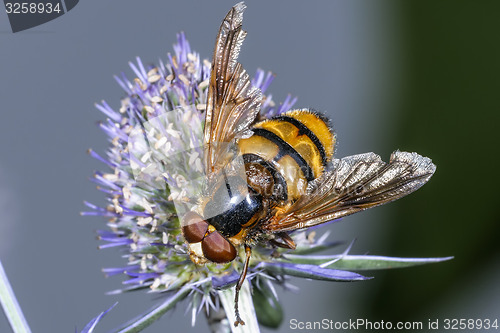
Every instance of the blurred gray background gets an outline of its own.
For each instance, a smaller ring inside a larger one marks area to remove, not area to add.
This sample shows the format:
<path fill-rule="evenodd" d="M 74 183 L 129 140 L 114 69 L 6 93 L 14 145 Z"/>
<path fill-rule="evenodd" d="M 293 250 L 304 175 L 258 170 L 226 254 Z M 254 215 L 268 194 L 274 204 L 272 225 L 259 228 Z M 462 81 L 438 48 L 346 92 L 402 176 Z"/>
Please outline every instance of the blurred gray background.
<path fill-rule="evenodd" d="M 288 93 L 299 97 L 296 107 L 312 107 L 330 115 L 338 136 L 337 157 L 374 150 L 386 160 L 394 149 L 416 151 L 433 159 L 439 168 L 429 183 L 416 193 L 398 202 L 351 216 L 322 230 L 331 230 L 331 240 L 356 241 L 351 253 L 418 257 L 455 255 L 454 261 L 407 269 L 367 273 L 376 278 L 365 282 L 345 284 L 292 280 L 300 289 L 300 294 L 279 291 L 286 315 L 280 332 L 290 332 L 289 320 L 312 321 L 326 318 L 341 322 L 363 318 L 374 321 L 421 320 L 451 318 L 498 318 L 500 270 L 498 264 L 498 171 L 499 75 L 499 2 L 489 1 L 277 1 L 247 1 L 244 28 L 249 32 L 239 60 L 251 74 L 259 67 L 277 73 L 270 90 L 277 102 L 283 100 Z M 4 11 L 0 12 L 0 256 L 33 332 L 70 332 L 82 328 L 90 319 L 118 300 L 118 306 L 102 321 L 97 331 L 104 332 L 149 308 L 156 300 L 149 294 L 140 293 L 106 297 L 105 292 L 120 287 L 120 278 L 104 278 L 100 268 L 121 266 L 124 262 L 118 250 L 97 250 L 96 230 L 104 227 L 105 219 L 79 216 L 84 200 L 103 205 L 104 197 L 88 180 L 94 170 L 106 167 L 84 153 L 90 147 L 103 154 L 107 147 L 106 137 L 95 124 L 105 117 L 92 106 L 103 99 L 116 108 L 124 94 L 112 76 L 123 71 L 133 78 L 127 63 L 139 55 L 145 63 L 154 63 L 172 50 L 176 32 L 183 30 L 195 51 L 210 59 L 218 26 L 234 1 L 81 1 L 72 11 L 55 20 L 24 32 L 12 34 Z M 184 313 L 186 303 L 180 304 L 145 332 L 207 331 L 202 314 L 193 329 Z M 10 330 L 5 318 L 0 317 L 0 333 Z"/>

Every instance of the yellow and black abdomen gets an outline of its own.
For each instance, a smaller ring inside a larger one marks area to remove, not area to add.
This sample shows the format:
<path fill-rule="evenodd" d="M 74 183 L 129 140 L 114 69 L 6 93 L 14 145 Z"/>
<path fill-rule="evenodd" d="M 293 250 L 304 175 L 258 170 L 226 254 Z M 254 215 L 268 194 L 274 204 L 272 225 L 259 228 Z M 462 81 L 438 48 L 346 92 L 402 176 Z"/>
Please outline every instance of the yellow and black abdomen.
<path fill-rule="evenodd" d="M 251 130 L 255 133 L 249 138 L 239 140 L 238 145 L 246 164 L 255 163 L 262 164 L 273 177 L 275 185 L 282 186 L 283 195 L 281 199 L 286 203 L 293 202 L 303 194 L 309 182 L 320 176 L 328 162 L 332 158 L 335 142 L 335 138 L 324 117 L 310 110 L 294 110 L 273 118 L 256 123 Z"/>

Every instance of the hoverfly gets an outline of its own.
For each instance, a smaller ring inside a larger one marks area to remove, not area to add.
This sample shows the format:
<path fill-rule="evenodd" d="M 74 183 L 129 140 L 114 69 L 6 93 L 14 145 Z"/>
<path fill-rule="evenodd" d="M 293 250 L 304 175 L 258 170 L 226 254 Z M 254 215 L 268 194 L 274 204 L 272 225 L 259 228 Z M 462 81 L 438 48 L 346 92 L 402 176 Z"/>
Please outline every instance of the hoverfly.
<path fill-rule="evenodd" d="M 236 326 L 243 323 L 238 310 L 238 295 L 247 273 L 253 245 L 262 242 L 269 242 L 275 246 L 294 249 L 296 245 L 288 232 L 317 225 L 398 199 L 416 190 L 428 181 L 436 169 L 430 159 L 417 154 L 395 151 L 388 163 L 383 162 L 377 154 L 369 153 L 334 159 L 335 136 L 325 117 L 311 110 L 292 110 L 270 119 L 258 120 L 262 97 L 261 91 L 251 85 L 249 76 L 237 60 L 246 33 L 242 28 L 243 11 L 246 7 L 242 2 L 232 8 L 224 19 L 218 33 L 211 68 L 207 100 L 203 138 L 204 164 L 207 191 L 195 209 L 184 214 L 181 219 L 182 233 L 188 245 L 190 257 L 197 265 L 208 262 L 225 263 L 233 261 L 237 255 L 237 247 L 244 246 L 246 255 L 243 269 L 236 285 L 235 304 Z M 236 155 L 242 159 L 245 180 L 239 181 L 233 168 L 227 167 Z"/>

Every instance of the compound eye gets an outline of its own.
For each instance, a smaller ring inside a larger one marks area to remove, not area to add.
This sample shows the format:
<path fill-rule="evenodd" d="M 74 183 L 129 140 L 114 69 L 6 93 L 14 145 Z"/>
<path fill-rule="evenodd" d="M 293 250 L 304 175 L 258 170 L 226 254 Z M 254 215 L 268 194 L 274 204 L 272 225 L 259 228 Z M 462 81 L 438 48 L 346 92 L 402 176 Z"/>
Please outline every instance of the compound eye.
<path fill-rule="evenodd" d="M 188 243 L 196 243 L 201 241 L 207 232 L 209 224 L 198 214 L 194 212 L 188 211 L 183 217 L 181 223 L 182 232 L 185 239 Z"/>
<path fill-rule="evenodd" d="M 232 244 L 217 231 L 214 231 L 205 237 L 202 242 L 202 248 L 204 256 L 211 261 L 217 263 L 224 263 L 232 261 L 236 256 L 236 250 Z"/>

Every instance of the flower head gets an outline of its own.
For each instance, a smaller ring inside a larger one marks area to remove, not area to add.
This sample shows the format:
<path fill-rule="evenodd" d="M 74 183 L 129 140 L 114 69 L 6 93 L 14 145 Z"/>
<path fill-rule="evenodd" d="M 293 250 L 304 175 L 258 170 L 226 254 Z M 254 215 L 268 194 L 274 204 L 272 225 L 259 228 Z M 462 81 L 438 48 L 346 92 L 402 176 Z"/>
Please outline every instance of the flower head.
<path fill-rule="evenodd" d="M 242 269 L 245 256 L 243 250 L 233 262 L 223 264 L 207 263 L 198 266 L 190 260 L 189 252 L 181 231 L 179 217 L 196 204 L 192 198 L 202 190 L 203 184 L 201 137 L 203 133 L 204 119 L 211 64 L 192 50 L 183 33 L 179 33 L 173 52 L 165 63 L 161 61 L 157 66 L 145 66 L 140 59 L 130 64 L 136 79 L 130 80 L 123 74 L 115 79 L 127 94 L 116 111 L 104 101 L 95 106 L 108 117 L 100 126 L 109 138 L 110 145 L 105 157 L 90 150 L 91 156 L 103 162 L 108 170 L 104 172 L 96 172 L 93 178 L 99 189 L 107 194 L 107 205 L 102 207 L 86 202 L 91 210 L 82 214 L 108 217 L 107 230 L 99 230 L 99 238 L 104 242 L 99 248 L 120 247 L 127 253 L 128 261 L 124 266 L 104 269 L 107 276 L 122 274 L 128 278 L 120 292 L 144 289 L 159 293 L 168 293 L 169 297 L 150 312 L 136 320 L 131 326 L 138 328 L 146 326 L 159 314 L 166 311 L 182 299 L 189 298 L 193 324 L 199 312 L 204 310 L 212 320 L 220 312 L 233 319 L 233 289 Z M 333 281 L 353 281 L 368 279 L 352 270 L 399 267 L 441 260 L 437 259 L 408 259 L 349 255 L 348 251 L 335 255 L 317 255 L 316 253 L 338 245 L 327 240 L 327 234 L 317 238 L 316 231 L 308 230 L 291 233 L 297 249 L 291 251 L 259 244 L 254 247 L 247 277 L 248 283 L 243 285 L 240 301 L 240 308 L 247 324 L 244 329 L 254 332 L 258 329 L 256 317 L 263 325 L 278 326 L 281 319 L 281 310 L 274 286 L 291 287 L 287 281 L 290 276 Z M 264 95 L 259 116 L 266 118 L 288 111 L 297 99 L 288 96 L 280 105 L 274 102 L 271 95 Z M 265 94 L 273 78 L 273 74 L 258 70 L 251 83 Z M 213 327 L 229 322 L 215 319 L 210 323 Z"/>

